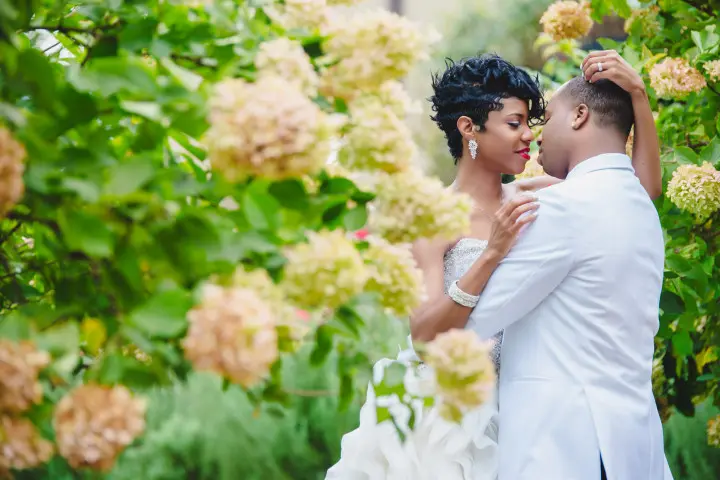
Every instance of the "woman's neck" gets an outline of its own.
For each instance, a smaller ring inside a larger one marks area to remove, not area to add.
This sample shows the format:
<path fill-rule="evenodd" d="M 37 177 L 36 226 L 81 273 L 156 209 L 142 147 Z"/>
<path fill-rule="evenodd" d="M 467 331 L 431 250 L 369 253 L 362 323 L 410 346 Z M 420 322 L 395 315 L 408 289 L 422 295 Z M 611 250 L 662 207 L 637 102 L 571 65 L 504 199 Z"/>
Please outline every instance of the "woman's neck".
<path fill-rule="evenodd" d="M 486 210 L 493 211 L 499 207 L 502 199 L 502 183 L 500 174 L 483 168 L 480 162 L 470 159 L 463 159 L 460 160 L 456 179 L 454 183 L 457 190 L 471 196 L 478 206 Z"/>

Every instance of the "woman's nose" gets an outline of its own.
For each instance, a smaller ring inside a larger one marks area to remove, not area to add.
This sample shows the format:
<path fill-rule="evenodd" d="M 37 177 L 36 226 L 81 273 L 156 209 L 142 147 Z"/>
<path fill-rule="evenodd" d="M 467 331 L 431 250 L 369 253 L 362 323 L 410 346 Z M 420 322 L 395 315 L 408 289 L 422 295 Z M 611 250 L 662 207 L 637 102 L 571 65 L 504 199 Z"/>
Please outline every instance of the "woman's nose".
<path fill-rule="evenodd" d="M 531 142 L 534 138 L 534 134 L 531 129 L 527 128 L 524 132 L 522 138 L 523 140 L 527 142 Z"/>

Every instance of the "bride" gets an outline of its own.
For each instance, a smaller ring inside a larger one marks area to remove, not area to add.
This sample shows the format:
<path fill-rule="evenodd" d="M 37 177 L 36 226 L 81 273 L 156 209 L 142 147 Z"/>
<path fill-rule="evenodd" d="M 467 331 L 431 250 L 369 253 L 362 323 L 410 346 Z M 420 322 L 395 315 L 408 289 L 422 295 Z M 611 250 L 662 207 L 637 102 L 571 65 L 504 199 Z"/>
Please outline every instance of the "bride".
<path fill-rule="evenodd" d="M 494 259 L 504 257 L 513 245 L 521 228 L 533 221 L 540 212 L 530 195 L 518 196 L 558 182 L 555 178 L 544 176 L 502 184 L 500 174 L 519 174 L 525 169 L 534 137 L 530 127 L 541 122 L 544 112 L 544 100 L 536 80 L 523 71 L 495 55 L 484 55 L 465 59 L 459 63 L 449 62 L 444 73 L 433 77 L 432 118 L 445 135 L 450 152 L 459 168 L 452 187 L 471 196 L 475 202 L 470 236 L 453 242 L 431 239 L 420 240 L 413 247 L 413 254 L 425 277 L 428 300 L 413 313 L 410 319 L 412 339 L 422 342 L 431 341 L 436 334 L 454 328 L 464 328 L 471 310 L 456 303 L 447 293 L 454 281 L 463 292 L 479 295 L 498 264 Z M 401 442 L 391 422 L 376 423 L 374 393 L 371 385 L 360 414 L 360 426 L 343 437 L 341 458 L 327 473 L 326 480 L 497 480 L 498 409 L 495 399 L 466 415 L 461 424 L 452 424 L 439 417 L 435 409 L 426 410 L 405 443 Z M 659 151 L 651 107 L 645 98 L 638 100 L 633 96 L 635 123 L 633 166 L 640 181 L 651 196 L 656 196 L 661 187 Z M 631 66 L 620 59 L 619 65 L 604 76 L 624 88 L 640 79 Z M 500 347 L 502 338 L 500 334 L 493 339 L 492 359 L 500 375 Z M 397 361 L 418 361 L 410 341 L 407 349 L 399 353 Z M 384 367 L 394 360 L 384 359 L 375 365 L 374 375 L 378 381 Z"/>

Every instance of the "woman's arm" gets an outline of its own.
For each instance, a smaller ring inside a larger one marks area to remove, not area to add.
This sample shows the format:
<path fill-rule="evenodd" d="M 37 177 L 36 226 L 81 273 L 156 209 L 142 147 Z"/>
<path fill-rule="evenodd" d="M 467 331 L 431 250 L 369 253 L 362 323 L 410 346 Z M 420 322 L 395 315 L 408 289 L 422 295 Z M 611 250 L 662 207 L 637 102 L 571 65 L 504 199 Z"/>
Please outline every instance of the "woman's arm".
<path fill-rule="evenodd" d="M 662 175 L 659 144 L 655 123 L 644 83 L 638 73 L 614 50 L 591 52 L 583 61 L 582 68 L 585 78 L 592 82 L 602 79 L 610 80 L 628 92 L 631 96 L 634 113 L 634 138 L 632 154 L 632 164 L 641 183 L 653 200 L 662 194 Z M 599 71 L 598 63 L 603 64 L 603 71 Z"/>
<path fill-rule="evenodd" d="M 412 313 L 410 320 L 411 334 L 414 341 L 429 342 L 438 334 L 454 328 L 464 328 L 472 309 L 458 304 L 444 293 L 444 256 L 447 246 L 446 242 L 439 240 L 419 240 L 413 247 L 413 253 L 419 267 L 423 271 L 428 299 Z M 495 269 L 513 245 L 521 228 L 535 220 L 537 205 L 531 196 L 519 196 L 509 202 L 498 211 L 486 249 L 465 274 L 458 281 L 458 288 L 471 295 L 480 295 Z"/>
<path fill-rule="evenodd" d="M 659 142 L 654 119 L 647 94 L 643 83 L 640 88 L 631 92 L 632 101 L 634 112 L 634 135 L 632 153 L 632 164 L 641 183 L 653 200 L 662 195 L 662 172 L 661 168 Z"/>
<path fill-rule="evenodd" d="M 425 240 L 421 240 L 412 249 L 419 267 L 424 272 L 425 284 L 428 295 L 427 301 L 415 310 L 410 317 L 411 336 L 414 341 L 429 342 L 438 334 L 454 328 L 464 328 L 471 310 L 457 303 L 444 293 L 444 264 L 445 242 L 440 243 Z M 459 279 L 458 286 L 461 290 L 477 296 L 484 288 L 493 272 L 502 258 L 493 250 L 486 249 L 463 277 Z"/>

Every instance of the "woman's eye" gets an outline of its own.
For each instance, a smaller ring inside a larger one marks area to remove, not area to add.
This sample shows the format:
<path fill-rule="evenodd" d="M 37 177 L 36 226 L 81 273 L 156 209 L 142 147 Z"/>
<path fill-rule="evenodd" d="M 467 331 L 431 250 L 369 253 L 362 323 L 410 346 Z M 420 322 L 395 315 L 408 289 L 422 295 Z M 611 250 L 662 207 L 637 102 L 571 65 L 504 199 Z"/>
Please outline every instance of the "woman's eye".
<path fill-rule="evenodd" d="M 508 124 L 515 129 L 519 128 L 521 124 L 518 122 L 512 122 Z"/>

